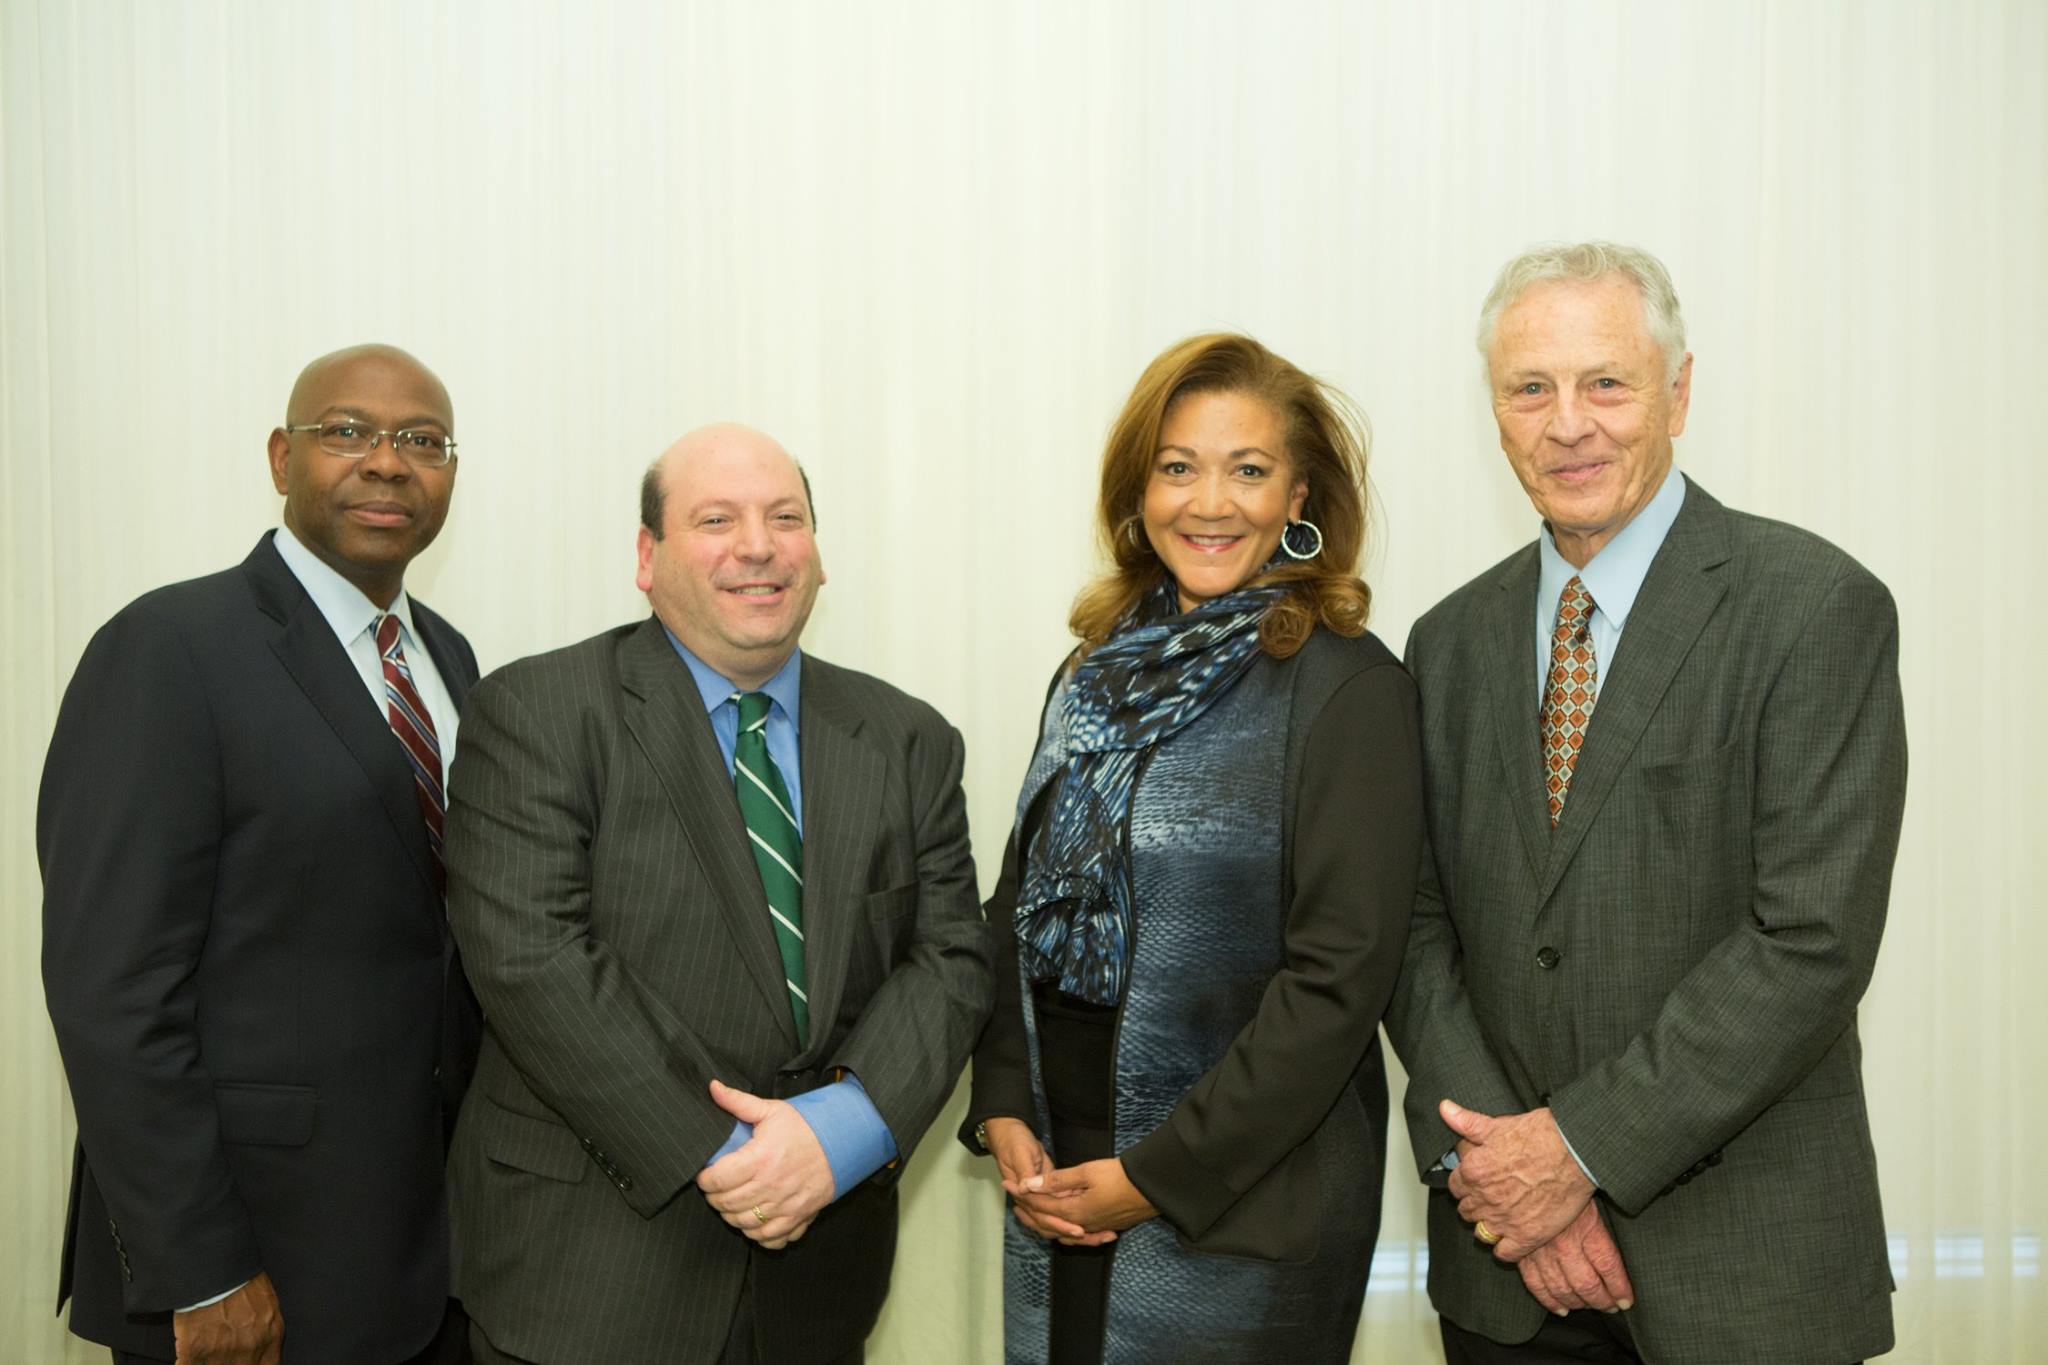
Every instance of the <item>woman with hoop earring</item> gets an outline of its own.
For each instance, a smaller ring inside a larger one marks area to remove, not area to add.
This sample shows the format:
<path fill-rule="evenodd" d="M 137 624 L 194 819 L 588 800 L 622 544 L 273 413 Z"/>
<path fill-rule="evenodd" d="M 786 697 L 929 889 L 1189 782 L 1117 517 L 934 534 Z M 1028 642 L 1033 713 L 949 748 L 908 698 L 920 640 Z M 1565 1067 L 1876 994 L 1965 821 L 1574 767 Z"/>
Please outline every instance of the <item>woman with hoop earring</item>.
<path fill-rule="evenodd" d="M 989 918 L 997 946 L 996 1012 L 976 1053 L 964 1142 L 995 1157 L 1015 1218 L 1005 1224 L 1006 1356 L 1012 1361 L 1349 1359 L 1377 1230 L 1388 1102 L 1377 1029 L 1395 983 L 1413 900 L 1423 828 L 1415 689 L 1397 659 L 1365 627 L 1371 593 L 1357 574 L 1366 532 L 1365 427 L 1345 397 L 1247 337 L 1212 333 L 1177 343 L 1148 366 L 1113 426 L 1103 458 L 1096 523 L 1110 565 L 1077 599 L 1070 624 L 1080 643 L 1054 678 Z"/>

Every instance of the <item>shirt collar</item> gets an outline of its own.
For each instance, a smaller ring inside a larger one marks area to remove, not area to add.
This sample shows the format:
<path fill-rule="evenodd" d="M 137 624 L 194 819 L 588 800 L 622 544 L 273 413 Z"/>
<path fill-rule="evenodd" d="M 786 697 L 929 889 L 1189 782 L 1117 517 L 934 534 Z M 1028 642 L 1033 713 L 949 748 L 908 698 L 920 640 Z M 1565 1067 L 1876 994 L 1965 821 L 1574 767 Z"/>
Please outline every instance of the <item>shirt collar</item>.
<path fill-rule="evenodd" d="M 371 628 L 385 611 L 305 545 L 289 527 L 279 526 L 273 538 L 274 547 L 345 647 Z M 421 643 L 413 624 L 408 595 L 401 589 L 388 611 L 399 618 L 406 641 Z"/>
<path fill-rule="evenodd" d="M 747 690 L 739 687 L 695 655 L 663 624 L 664 633 L 677 653 L 688 667 L 708 714 L 740 692 Z M 778 671 L 757 690 L 767 694 L 775 706 L 779 706 L 794 730 L 800 733 L 799 714 L 801 650 L 796 650 Z"/>
<path fill-rule="evenodd" d="M 1583 569 L 1575 568 L 1557 551 L 1547 524 L 1538 539 L 1541 601 L 1554 607 L 1571 577 L 1579 576 L 1597 608 L 1617 629 L 1623 626 L 1656 555 L 1676 519 L 1685 497 L 1685 480 L 1675 469 L 1668 470 L 1658 492 Z"/>

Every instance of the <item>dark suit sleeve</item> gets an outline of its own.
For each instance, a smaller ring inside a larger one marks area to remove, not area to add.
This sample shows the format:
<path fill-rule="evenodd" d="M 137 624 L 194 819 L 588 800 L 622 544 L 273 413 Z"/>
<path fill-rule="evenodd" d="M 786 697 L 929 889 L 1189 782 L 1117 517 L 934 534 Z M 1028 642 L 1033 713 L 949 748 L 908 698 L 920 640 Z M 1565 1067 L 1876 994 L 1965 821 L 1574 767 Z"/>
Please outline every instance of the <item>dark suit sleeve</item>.
<path fill-rule="evenodd" d="M 962 787 L 965 748 L 957 731 L 935 719 L 912 730 L 907 766 L 919 894 L 909 948 L 871 998 L 831 1062 L 858 1075 L 901 1152 L 910 1153 L 948 1098 L 991 1006 L 988 949 L 979 905 Z M 877 1175 L 886 1180 L 901 1170 L 901 1163 Z"/>
<path fill-rule="evenodd" d="M 173 624 L 139 604 L 118 615 L 91 641 L 65 694 L 43 776 L 38 813 L 38 845 L 44 880 L 43 972 L 48 1005 L 71 1087 L 82 1146 L 105 1201 L 130 1274 L 124 1301 L 131 1312 L 173 1310 L 233 1288 L 261 1269 L 256 1240 L 221 1147 L 214 1087 L 197 1039 L 198 969 L 211 915 L 223 828 L 220 750 L 201 666 Z M 81 1236 L 109 1236 L 97 1227 L 79 1229 Z"/>
<path fill-rule="evenodd" d="M 1707 953 L 1666 1000 L 1655 1021 L 1620 1054 L 1600 1063 L 1552 1094 L 1552 1109 L 1578 1154 L 1620 1208 L 1637 1213 L 1703 1153 L 1719 1148 L 1809 1072 L 1850 1023 L 1875 965 L 1902 816 L 1907 767 L 1894 604 L 1881 582 L 1854 567 L 1834 584 L 1805 621 L 1764 703 L 1756 742 L 1751 847 L 1755 888 L 1747 922 Z"/>
<path fill-rule="evenodd" d="M 468 976 L 495 1036 L 532 1088 L 607 1162 L 633 1175 L 620 1194 L 642 1217 L 652 1217 L 693 1179 L 732 1129 L 732 1119 L 708 1098 L 713 1066 L 694 1037 L 607 943 L 591 934 L 591 848 L 598 816 L 597 773 L 590 757 L 571 757 L 564 733 L 550 729 L 498 673 L 472 689 L 463 707 L 460 740 L 451 777 L 446 846 L 450 916 Z M 550 695 L 548 714 L 566 714 L 574 698 Z"/>
<path fill-rule="evenodd" d="M 1401 974 L 1385 1021 L 1389 1038 L 1409 1076 L 1403 1106 L 1418 1174 L 1426 1174 L 1455 1144 L 1455 1135 L 1442 1123 L 1436 1105 L 1447 1097 L 1488 1114 L 1511 1114 L 1525 1108 L 1499 1065 L 1474 1014 L 1463 983 L 1462 948 L 1446 908 L 1432 846 L 1425 831 L 1414 905 Z M 1424 645 L 1419 635 L 1410 641 L 1407 666 L 1422 677 Z"/>
<path fill-rule="evenodd" d="M 1285 964 L 1268 985 L 1253 1019 L 1162 1125 L 1121 1154 L 1128 1177 L 1183 1234 L 1197 1237 L 1322 1122 L 1373 1041 L 1393 988 L 1409 924 L 1422 824 L 1416 691 L 1406 672 L 1390 663 L 1361 673 L 1337 689 L 1313 722 L 1296 790 L 1292 872 L 1294 888 L 1284 932 Z"/>
<path fill-rule="evenodd" d="M 1014 917 L 1020 879 L 1020 864 L 1014 832 L 1005 853 L 1002 875 L 984 910 L 987 918 L 994 977 L 994 1010 L 973 1054 L 969 1105 L 958 1137 L 976 1156 L 984 1153 L 974 1136 L 975 1126 L 995 1117 L 1009 1117 L 1034 1124 L 1035 1102 L 1032 1091 L 1022 989 L 1020 984 Z"/>

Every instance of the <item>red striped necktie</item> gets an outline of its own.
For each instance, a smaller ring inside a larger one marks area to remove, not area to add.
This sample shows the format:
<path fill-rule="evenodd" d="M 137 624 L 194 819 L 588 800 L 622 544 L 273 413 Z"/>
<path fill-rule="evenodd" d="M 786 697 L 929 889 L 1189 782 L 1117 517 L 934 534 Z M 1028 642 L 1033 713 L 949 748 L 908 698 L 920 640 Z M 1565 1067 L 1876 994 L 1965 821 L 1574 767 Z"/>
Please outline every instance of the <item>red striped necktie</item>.
<path fill-rule="evenodd" d="M 393 614 L 383 614 L 376 622 L 375 637 L 382 664 L 389 725 L 408 755 L 415 777 L 416 792 L 434 861 L 437 883 L 445 893 L 445 868 L 441 851 L 446 803 L 439 743 L 432 719 L 417 690 L 400 641 L 400 620 Z"/>

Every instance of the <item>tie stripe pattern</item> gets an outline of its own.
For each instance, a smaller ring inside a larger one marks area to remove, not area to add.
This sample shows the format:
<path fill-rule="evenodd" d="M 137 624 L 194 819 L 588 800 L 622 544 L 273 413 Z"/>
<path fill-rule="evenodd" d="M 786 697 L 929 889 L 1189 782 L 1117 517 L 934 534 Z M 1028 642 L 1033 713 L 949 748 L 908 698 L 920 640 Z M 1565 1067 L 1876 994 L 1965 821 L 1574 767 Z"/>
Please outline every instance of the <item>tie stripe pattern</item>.
<path fill-rule="evenodd" d="M 387 719 L 413 767 L 417 796 L 433 858 L 438 885 L 445 891 L 445 867 L 442 850 L 446 803 L 440 747 L 432 719 L 417 690 L 401 644 L 399 618 L 385 613 L 375 623 L 375 637 L 382 664 L 387 704 Z"/>
<path fill-rule="evenodd" d="M 1551 654 L 1542 721 L 1542 731 L 1550 823 L 1555 828 L 1561 816 L 1579 752 L 1584 744 L 1596 698 L 1597 663 L 1590 636 L 1590 624 L 1595 605 L 1579 576 L 1572 577 L 1564 588 L 1551 641 Z"/>
<path fill-rule="evenodd" d="M 786 784 L 768 752 L 765 731 L 771 699 L 763 692 L 734 694 L 740 719 L 734 754 L 735 791 L 768 904 L 800 1047 L 809 1041 L 809 1024 L 802 908 L 802 864 L 801 839 Z"/>

